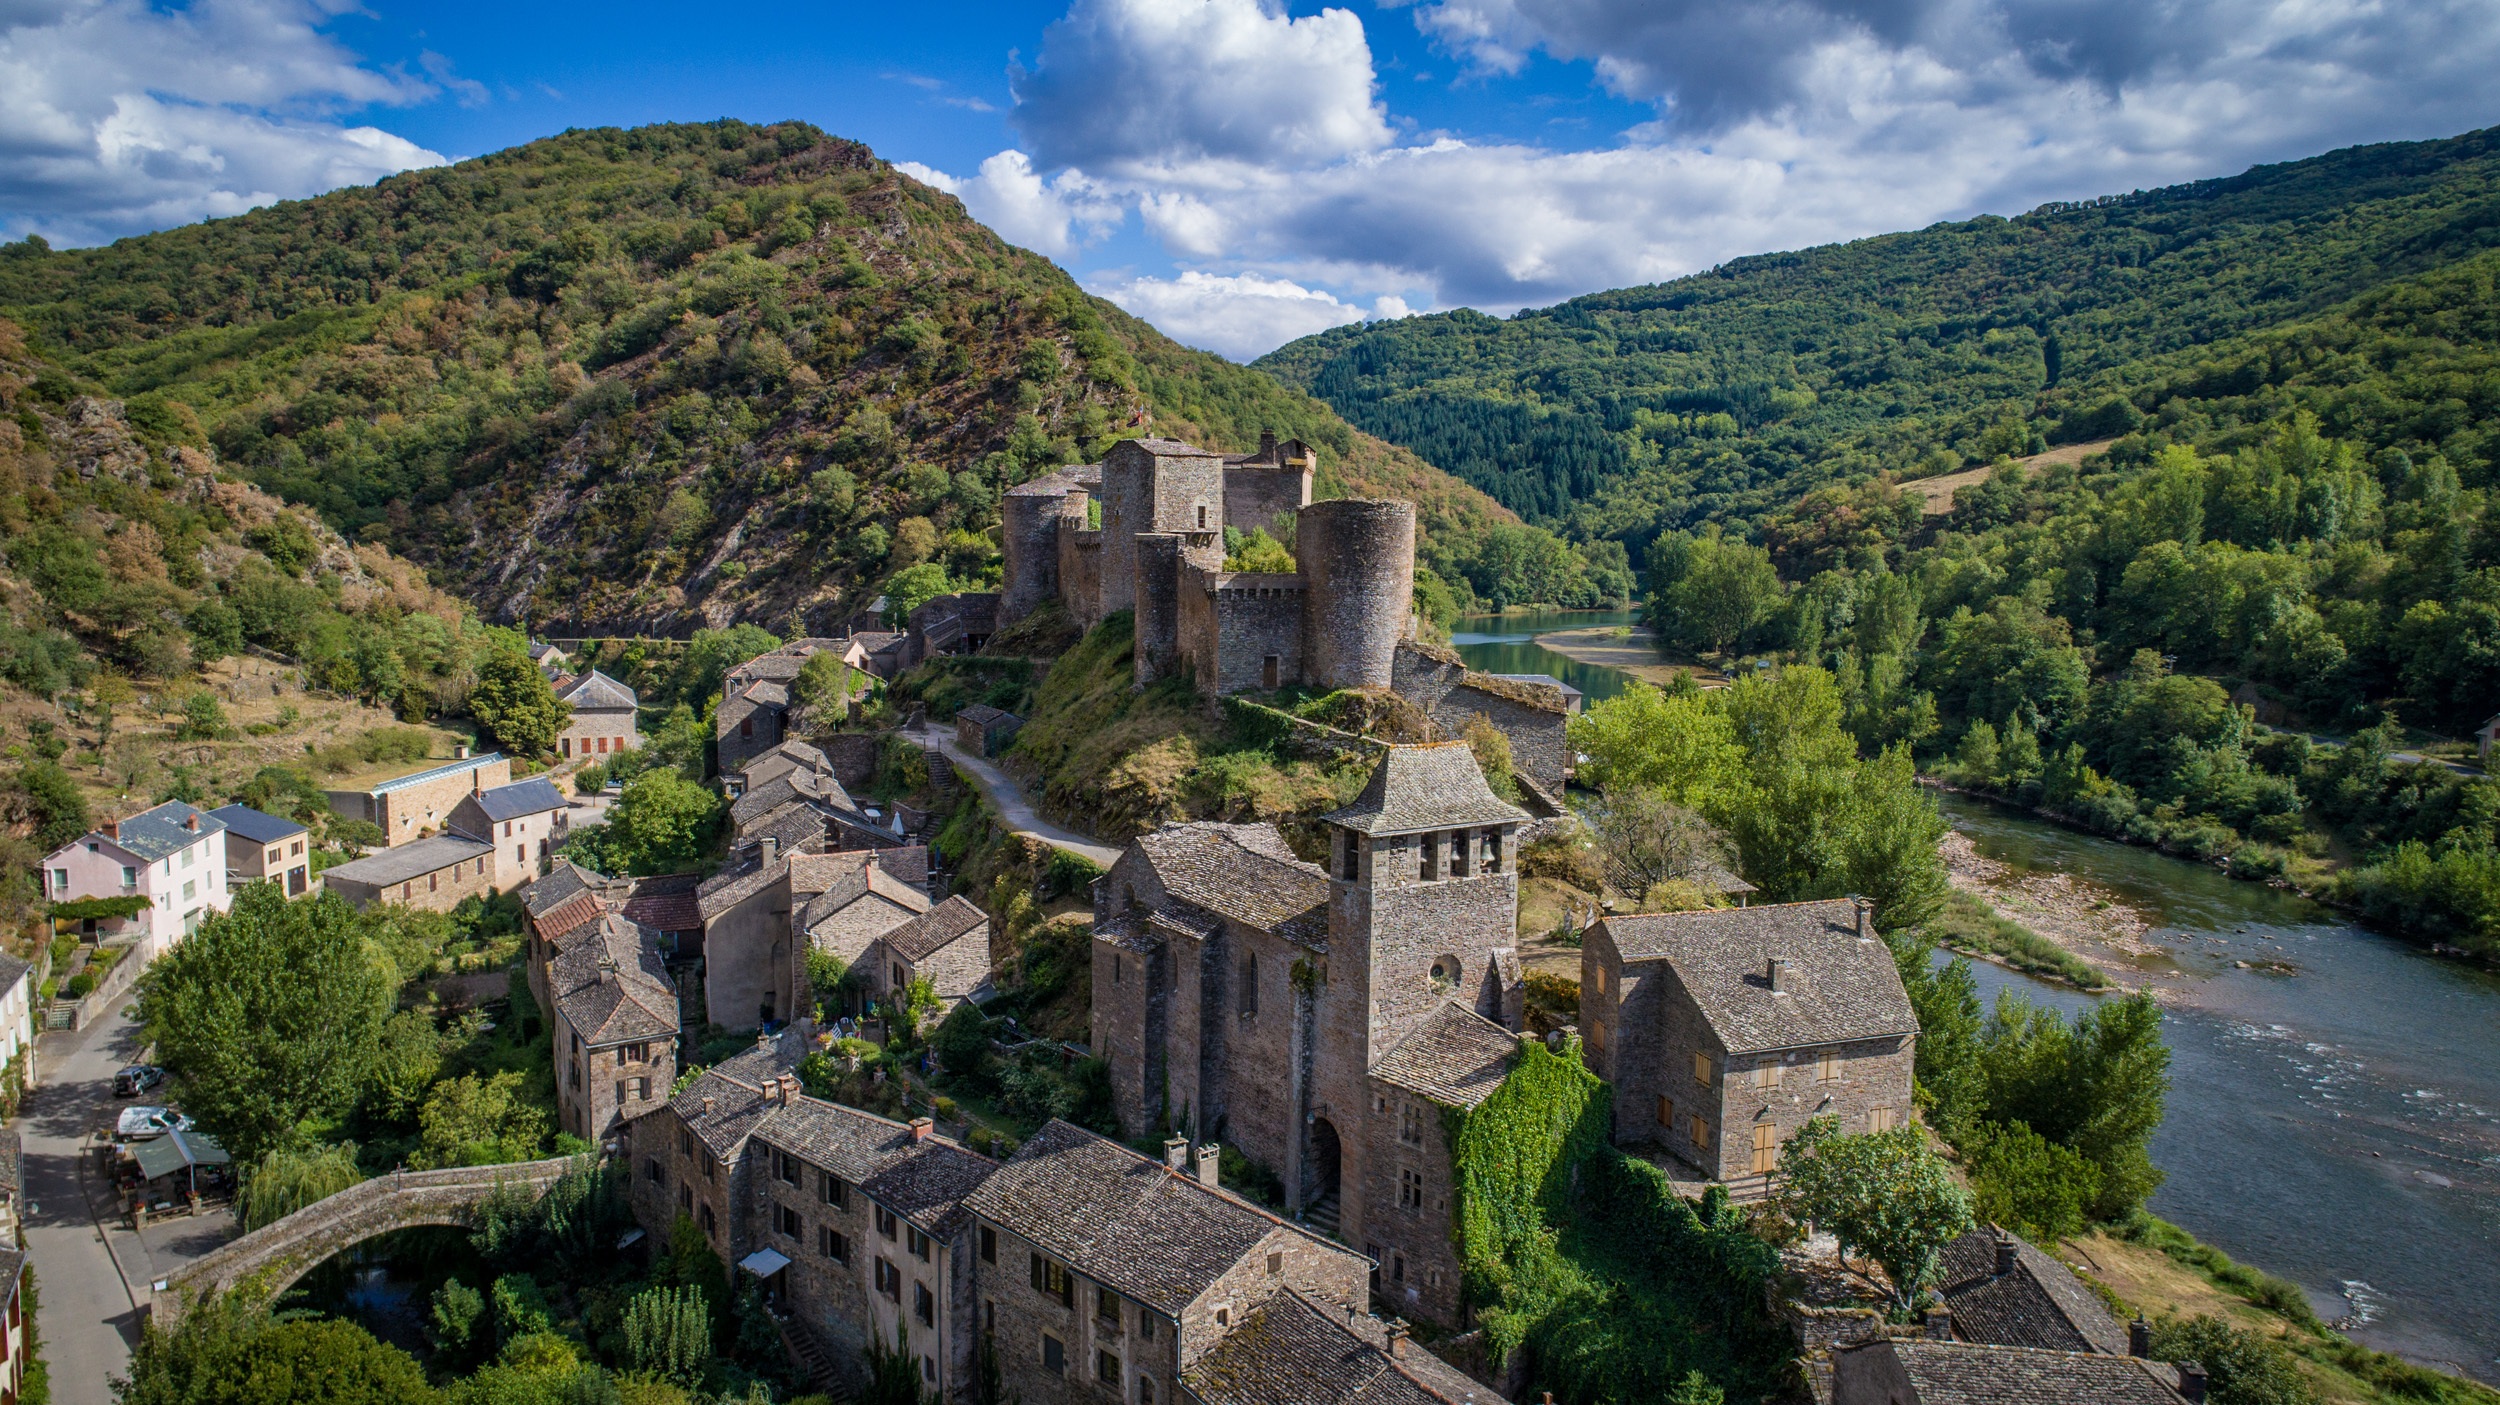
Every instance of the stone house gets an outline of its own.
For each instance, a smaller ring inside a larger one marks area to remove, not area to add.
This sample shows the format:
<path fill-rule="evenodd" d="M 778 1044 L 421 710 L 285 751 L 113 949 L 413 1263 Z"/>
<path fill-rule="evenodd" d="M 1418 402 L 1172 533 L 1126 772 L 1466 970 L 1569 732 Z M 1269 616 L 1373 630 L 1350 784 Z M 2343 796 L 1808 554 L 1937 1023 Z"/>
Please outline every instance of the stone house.
<path fill-rule="evenodd" d="M 957 745 L 979 757 L 994 757 L 1004 750 L 1023 720 L 1003 710 L 982 704 L 975 704 L 958 711 L 955 718 Z"/>
<path fill-rule="evenodd" d="M 1377 1061 L 1369 1071 L 1370 1126 L 1394 1129 L 1394 1136 L 1374 1136 L 1376 1154 L 1366 1160 L 1363 1188 L 1363 1250 L 1373 1264 L 1370 1287 L 1375 1300 L 1406 1316 L 1453 1324 L 1462 1318 L 1460 1267 L 1455 1245 L 1455 1175 L 1444 1130 L 1446 1113 L 1470 1110 L 1500 1087 L 1518 1051 L 1518 1035 L 1454 1000 L 1445 1003 Z"/>
<path fill-rule="evenodd" d="M 1943 1249 L 1936 1282 L 1942 1310 L 1929 1314 L 1931 1326 L 1940 1318 L 1955 1340 L 1981 1344 L 2119 1356 L 2145 1354 L 2099 1297 L 2071 1269 L 2010 1232 L 1987 1225 L 1968 1232 Z"/>
<path fill-rule="evenodd" d="M 749 759 L 741 771 L 724 771 L 722 778 L 725 792 L 732 800 L 777 776 L 793 771 L 801 771 L 820 776 L 835 777 L 835 768 L 822 750 L 804 740 L 788 740 Z"/>
<path fill-rule="evenodd" d="M 522 887 L 517 895 L 524 908 L 527 934 L 524 968 L 536 1004 L 552 1015 L 555 999 L 552 969 L 555 958 L 576 931 L 610 913 L 609 896 L 616 881 L 558 857 L 545 874 Z"/>
<path fill-rule="evenodd" d="M 834 649 L 847 663 L 874 671 L 876 653 L 863 638 L 809 637 L 795 640 L 733 667 L 724 676 L 722 697 L 715 710 L 717 768 L 724 774 L 743 770 L 749 761 L 786 740 L 791 699 L 789 689 L 809 655 Z"/>
<path fill-rule="evenodd" d="M 1321 1295 L 1290 1287 L 1265 1299 L 1183 1373 L 1184 1398 L 1200 1405 L 1271 1405 L 1280 1398 L 1280 1383 L 1288 1383 L 1298 1398 L 1325 1401 L 1399 1402 L 1403 1405 L 1499 1405 L 1504 1398 L 1411 1341 L 1405 1323 L 1356 1312 Z"/>
<path fill-rule="evenodd" d="M 1885 1131 L 1909 1118 L 1916 1021 L 1887 946 L 1874 934 L 1865 907 L 1843 899 L 1668 914 L 1610 915 L 1587 930 L 1582 950 L 1581 1022 L 1584 1061 L 1615 1088 L 1615 1135 L 1618 1143 L 1660 1147 L 1745 1198 L 1767 1192 L 1782 1143 L 1814 1116 L 1835 1115 L 1848 1132 Z"/>
<path fill-rule="evenodd" d="M 499 891 L 512 891 L 537 876 L 569 836 L 569 800 L 545 777 L 534 778 L 475 792 L 456 803 L 445 823 L 446 832 L 490 844 L 495 855 L 492 885 Z"/>
<path fill-rule="evenodd" d="M 949 1012 L 985 984 L 990 974 L 989 916 L 963 896 L 955 895 L 890 929 L 870 942 L 855 963 L 863 973 L 867 989 L 882 997 L 904 991 L 917 979 L 928 978 L 943 1010 Z"/>
<path fill-rule="evenodd" d="M 2169 1365 L 2131 1357 L 1886 1337 L 1832 1350 L 1829 1405 L 2005 1405 L 2009 1402 L 2057 1402 L 2061 1405 L 2183 1405 L 2205 1399 L 2206 1373 L 2192 1365 Z"/>
<path fill-rule="evenodd" d="M 696 897 L 702 923 L 704 1006 L 709 1023 L 732 1029 L 796 1017 L 813 999 L 806 983 L 805 952 L 810 943 L 853 959 L 874 938 L 927 909 L 927 850 L 918 846 L 821 854 L 782 854 L 767 839 L 749 863 L 714 876 L 698 887 Z"/>
<path fill-rule="evenodd" d="M 638 698 L 633 689 L 595 669 L 557 689 L 558 700 L 572 707 L 572 716 L 556 742 L 562 758 L 599 757 L 638 747 Z"/>
<path fill-rule="evenodd" d="M 565 650 L 548 642 L 538 641 L 530 644 L 526 651 L 527 656 L 543 675 L 552 680 L 563 675 L 570 666 L 570 657 Z"/>
<path fill-rule="evenodd" d="M 410 841 L 328 869 L 318 875 L 322 888 L 361 908 L 381 901 L 429 911 L 449 911 L 470 895 L 483 898 L 499 890 L 496 875 L 498 851 L 494 845 L 457 834 L 442 834 Z"/>
<path fill-rule="evenodd" d="M 1467 668 L 1458 654 L 1445 646 L 1409 640 L 1396 648 L 1390 688 L 1424 713 L 1442 738 L 1463 738 L 1473 717 L 1481 715 L 1509 742 L 1515 774 L 1530 785 L 1549 805 L 1558 809 L 1571 768 L 1566 726 L 1580 696 L 1557 683 L 1481 673 Z"/>
<path fill-rule="evenodd" d="M 593 1142 L 606 1141 L 623 1122 L 667 1101 L 676 1073 L 676 1050 L 680 1028 L 678 999 L 653 933 L 620 914 L 610 913 L 572 928 L 558 945 L 550 970 L 559 1129 Z"/>
<path fill-rule="evenodd" d="M 228 850 L 224 820 L 179 801 L 170 801 L 120 821 L 109 822 L 45 856 L 40 874 L 42 894 L 55 904 L 91 898 L 142 897 L 150 905 L 132 918 L 106 920 L 98 925 L 104 935 L 138 934 L 146 945 L 145 957 L 160 952 L 197 928 L 207 915 L 229 911 Z"/>
<path fill-rule="evenodd" d="M 1374 1242 L 1373 1176 L 1401 1156 L 1398 1115 L 1384 1108 L 1371 1071 L 1416 1030 L 1439 1020 L 1452 1000 L 1497 1025 L 1517 1016 L 1515 833 L 1526 816 L 1492 796 L 1464 743 L 1390 747 L 1358 800 L 1323 819 L 1329 845 L 1327 866 L 1300 861 L 1271 825 L 1178 825 L 1134 840 L 1095 888 L 1091 1042 L 1108 1066 L 1123 1133 L 1141 1137 L 1160 1124 L 1228 1142 L 1281 1177 L 1290 1205 L 1354 1243 Z M 1468 1040 L 1419 1044 L 1414 1051 L 1480 1062 Z"/>
<path fill-rule="evenodd" d="M 1003 1372 L 1032 1405 L 1075 1405 L 1110 1400 L 1164 1404 L 1185 1399 L 1182 1377 L 1277 1295 L 1296 1289 L 1347 1311 L 1363 1303 L 1369 1262 L 1344 1246 L 1262 1210 L 1214 1185 L 1211 1146 L 1191 1167 L 1187 1144 L 1174 1139 L 1160 1162 L 1064 1122 L 1053 1121 L 964 1198 L 976 1232 L 981 1325 L 992 1331 Z"/>
<path fill-rule="evenodd" d="M 382 782 L 366 791 L 326 791 L 329 807 L 343 818 L 371 822 L 381 828 L 386 845 L 400 845 L 439 831 L 461 799 L 475 792 L 511 783 L 511 763 L 499 753 L 491 752 L 475 756 L 465 756 Z"/>
<path fill-rule="evenodd" d="M 997 593 L 967 593 L 934 597 L 913 610 L 906 619 L 905 640 L 898 662 L 903 669 L 915 667 L 932 656 L 975 654 L 996 630 L 1000 597 Z"/>
<path fill-rule="evenodd" d="M 226 826 L 226 876 L 230 887 L 253 882 L 276 882 L 288 897 L 301 897 L 312 890 L 307 844 L 310 832 L 300 823 L 235 803 L 207 812 Z"/>

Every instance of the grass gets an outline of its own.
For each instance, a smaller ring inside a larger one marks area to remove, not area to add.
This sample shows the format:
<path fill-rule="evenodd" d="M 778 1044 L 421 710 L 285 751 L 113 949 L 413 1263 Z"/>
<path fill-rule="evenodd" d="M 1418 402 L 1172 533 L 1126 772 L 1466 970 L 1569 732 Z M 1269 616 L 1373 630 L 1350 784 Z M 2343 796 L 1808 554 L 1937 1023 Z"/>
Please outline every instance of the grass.
<path fill-rule="evenodd" d="M 1939 944 L 1955 950 L 1987 956 L 2023 973 L 2064 981 L 2086 990 L 2104 989 L 2111 983 L 2102 971 L 2048 939 L 2002 916 L 1978 896 L 1957 889 L 1949 895 L 1940 913 L 1927 924 L 1927 931 Z"/>

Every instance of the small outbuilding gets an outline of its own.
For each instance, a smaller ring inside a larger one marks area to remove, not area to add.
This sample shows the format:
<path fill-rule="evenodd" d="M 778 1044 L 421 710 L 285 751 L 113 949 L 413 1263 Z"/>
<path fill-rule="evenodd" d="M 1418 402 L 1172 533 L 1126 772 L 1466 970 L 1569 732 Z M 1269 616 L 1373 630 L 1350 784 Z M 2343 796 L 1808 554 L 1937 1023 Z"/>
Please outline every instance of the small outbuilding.
<path fill-rule="evenodd" d="M 959 710 L 956 716 L 957 743 L 965 750 L 985 758 L 994 757 L 1004 750 L 1022 724 L 1023 719 L 997 708 L 982 704 L 976 704 Z"/>

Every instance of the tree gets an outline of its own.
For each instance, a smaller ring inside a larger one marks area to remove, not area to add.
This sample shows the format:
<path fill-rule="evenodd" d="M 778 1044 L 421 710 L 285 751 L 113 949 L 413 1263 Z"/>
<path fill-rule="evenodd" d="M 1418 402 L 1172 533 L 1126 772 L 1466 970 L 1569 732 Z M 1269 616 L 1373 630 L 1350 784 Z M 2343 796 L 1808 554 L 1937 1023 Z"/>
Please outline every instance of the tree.
<path fill-rule="evenodd" d="M 1599 847 L 1618 871 L 1630 877 L 1625 890 L 1642 894 L 1669 882 L 1691 883 L 1709 876 L 1711 870 L 1724 868 L 1728 861 L 1725 837 L 1698 813 L 1667 799 L 1657 790 L 1632 787 L 1607 789 L 1591 816 Z"/>
<path fill-rule="evenodd" d="M 40 760 L 24 766 L 15 774 L 14 794 L 6 797 L 11 818 L 32 823 L 34 847 L 45 854 L 79 837 L 93 826 L 83 793 L 68 772 L 52 760 Z"/>
<path fill-rule="evenodd" d="M 426 1329 L 435 1351 L 450 1362 L 464 1364 L 475 1359 L 485 1342 L 479 1328 L 486 1311 L 484 1295 L 452 1276 L 437 1290 L 430 1301 Z"/>
<path fill-rule="evenodd" d="M 440 1076 L 455 1043 L 436 1027 L 432 1016 L 422 1007 L 398 1011 L 386 1022 L 374 1054 L 370 1078 L 362 1099 L 367 1112 L 384 1122 L 403 1125 L 417 1113 L 427 1093 Z"/>
<path fill-rule="evenodd" d="M 1726 715 L 1710 706 L 1701 692 L 1671 693 L 1637 682 L 1618 696 L 1598 703 L 1567 725 L 1571 747 L 1588 757 L 1580 779 L 1601 788 L 1654 789 L 1666 800 L 1702 812 L 1712 808 L 1720 792 L 1739 783 L 1743 756 Z"/>
<path fill-rule="evenodd" d="M 549 756 L 572 715 L 571 707 L 557 699 L 547 679 L 524 654 L 499 648 L 490 653 L 480 669 L 479 680 L 469 699 L 471 714 L 492 734 L 499 746 L 525 756 Z"/>
<path fill-rule="evenodd" d="M 1781 587 L 1766 549 L 1721 537 L 1714 527 L 1709 533 L 1691 540 L 1681 575 L 1668 586 L 1659 616 L 1661 638 L 1681 646 L 1721 653 L 1769 617 L 1781 597 Z"/>
<path fill-rule="evenodd" d="M 954 587 L 940 563 L 925 560 L 899 571 L 887 582 L 884 593 L 888 603 L 885 618 L 890 627 L 901 628 L 908 620 L 910 613 L 929 601 L 953 591 Z"/>
<path fill-rule="evenodd" d="M 790 686 L 791 699 L 801 707 L 812 708 L 829 703 L 837 707 L 846 701 L 854 690 L 854 671 L 836 650 L 825 649 L 815 652 L 802 661 L 800 671 Z"/>
<path fill-rule="evenodd" d="M 926 517 L 907 517 L 898 523 L 894 532 L 888 560 L 890 565 L 900 573 L 929 562 L 937 550 L 940 541 L 933 525 Z"/>
<path fill-rule="evenodd" d="M 240 653 L 245 643 L 241 615 L 222 600 L 211 597 L 195 606 L 184 619 L 191 636 L 195 661 L 205 664 Z"/>
<path fill-rule="evenodd" d="M 2279 1342 L 2252 1330 L 2239 1328 L 2213 1316 L 2200 1315 L 2183 1320 L 2167 1316 L 2154 1325 L 2151 1337 L 2152 1354 L 2161 1361 L 2198 1363 L 2208 1374 L 2208 1400 L 2214 1405 L 2311 1405 L 2316 1396 L 2291 1353 Z"/>
<path fill-rule="evenodd" d="M 237 1217 L 244 1232 L 259 1229 L 366 1179 L 356 1164 L 354 1144 L 334 1144 L 298 1150 L 270 1150 L 246 1169 L 237 1201 Z"/>
<path fill-rule="evenodd" d="M 712 1339 L 710 1306 L 693 1286 L 651 1287 L 629 1301 L 621 1319 L 625 1363 L 629 1370 L 663 1377 L 683 1385 L 695 1384 L 709 1365 Z"/>
<path fill-rule="evenodd" d="M 984 1077 L 992 1057 L 986 1017 L 978 1005 L 966 1000 L 948 1014 L 931 1038 L 931 1047 L 941 1067 L 951 1079 L 977 1080 Z"/>
<path fill-rule="evenodd" d="M 242 888 L 228 913 L 210 915 L 197 932 L 173 947 L 140 979 L 137 1013 L 180 1092 L 183 1107 L 241 1163 L 256 1161 L 267 1151 L 293 1145 L 306 1119 L 340 1116 L 354 1103 L 395 995 L 395 972 L 375 957 L 358 914 L 333 893 L 289 901 L 274 883 Z"/>
<path fill-rule="evenodd" d="M 206 741 L 219 739 L 230 734 L 228 719 L 214 694 L 203 688 L 190 693 L 184 698 L 181 709 L 182 719 L 173 732 L 177 740 L 187 741 Z"/>
<path fill-rule="evenodd" d="M 121 1405 L 195 1405 L 249 1401 L 256 1405 L 433 1405 L 440 1400 L 412 1356 L 380 1341 L 355 1323 L 334 1319 L 273 1322 L 268 1315 L 213 1298 L 194 1305 L 173 1333 L 150 1325 L 132 1359 L 130 1377 L 112 1382 Z"/>
<path fill-rule="evenodd" d="M 1225 570 L 1290 574 L 1298 569 L 1294 556 L 1263 528 L 1253 527 L 1246 534 L 1235 528 L 1227 527 L 1224 534 L 1226 541 Z"/>
<path fill-rule="evenodd" d="M 699 709 L 720 693 L 726 673 L 736 666 L 780 646 L 782 640 L 755 625 L 743 622 L 725 630 L 698 629 L 681 655 L 673 675 L 671 691 L 675 702 Z"/>
<path fill-rule="evenodd" d="M 1834 1234 L 1844 1260 L 1856 1251 L 1874 1259 L 1885 1271 L 1898 1307 L 1914 1308 L 1936 1272 L 1941 1249 L 1973 1226 L 1971 1201 L 1917 1127 L 1902 1127 L 1882 1133 L 1842 1134 L 1835 1116 L 1814 1117 L 1788 1141 L 1781 1158 L 1780 1203 L 1788 1215 Z"/>
<path fill-rule="evenodd" d="M 898 1320 L 891 1346 L 872 1333 L 866 1349 L 868 1378 L 858 1397 L 858 1405 L 933 1405 L 936 1396 L 923 1388 L 918 1360 L 909 1348 L 905 1325 Z"/>
<path fill-rule="evenodd" d="M 1962 1142 L 1978 1218 L 2008 1228 L 2037 1243 L 2048 1244 L 2083 1232 L 2089 1208 L 2098 1196 L 2102 1177 L 2098 1168 L 2071 1149 L 2049 1141 L 2024 1124 L 1981 1123 L 1968 1133 Z"/>
<path fill-rule="evenodd" d="M 2148 1143 L 2163 1118 L 2171 1053 L 2160 1037 L 2161 1011 L 2148 993 L 2102 1001 L 2067 1021 L 2008 992 L 2002 995 L 1979 1037 L 1976 1115 L 1991 1121 L 2023 1123 L 2048 1141 L 2070 1148 L 2098 1169 L 2102 1180 L 2086 1209 L 2094 1220 L 2121 1219 L 2160 1186 L 2163 1176 L 2149 1158 Z"/>
<path fill-rule="evenodd" d="M 650 874 L 680 871 L 702 858 L 709 849 L 715 821 L 726 807 L 722 798 L 673 769 L 647 770 L 626 784 L 604 828 L 577 834 L 571 845 L 576 861 L 607 872 Z"/>
<path fill-rule="evenodd" d="M 490 1165 L 536 1158 L 547 1129 L 547 1113 L 524 1098 L 522 1074 L 515 1069 L 481 1079 L 474 1072 L 434 1086 L 419 1113 L 421 1143 L 411 1161 L 420 1167 Z"/>

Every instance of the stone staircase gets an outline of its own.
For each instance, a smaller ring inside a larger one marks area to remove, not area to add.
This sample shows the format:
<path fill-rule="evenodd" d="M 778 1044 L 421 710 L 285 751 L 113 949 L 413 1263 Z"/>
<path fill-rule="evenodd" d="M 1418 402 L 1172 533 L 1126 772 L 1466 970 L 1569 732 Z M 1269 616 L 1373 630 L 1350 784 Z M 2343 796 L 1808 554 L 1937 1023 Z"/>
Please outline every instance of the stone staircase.
<path fill-rule="evenodd" d="M 832 1350 L 816 1333 L 794 1314 L 785 1315 L 777 1312 L 775 1316 L 789 1356 L 816 1392 L 835 1402 L 852 1402 L 858 1398 L 854 1382 L 837 1368 Z"/>
<path fill-rule="evenodd" d="M 951 761 L 939 747 L 933 744 L 924 744 L 921 748 L 929 779 L 929 791 L 933 799 L 932 814 L 951 812 L 961 784 Z"/>
<path fill-rule="evenodd" d="M 1310 1228 L 1331 1238 L 1339 1237 L 1341 1221 L 1339 1193 L 1332 1192 L 1326 1196 L 1304 1207 L 1303 1216 Z"/>

